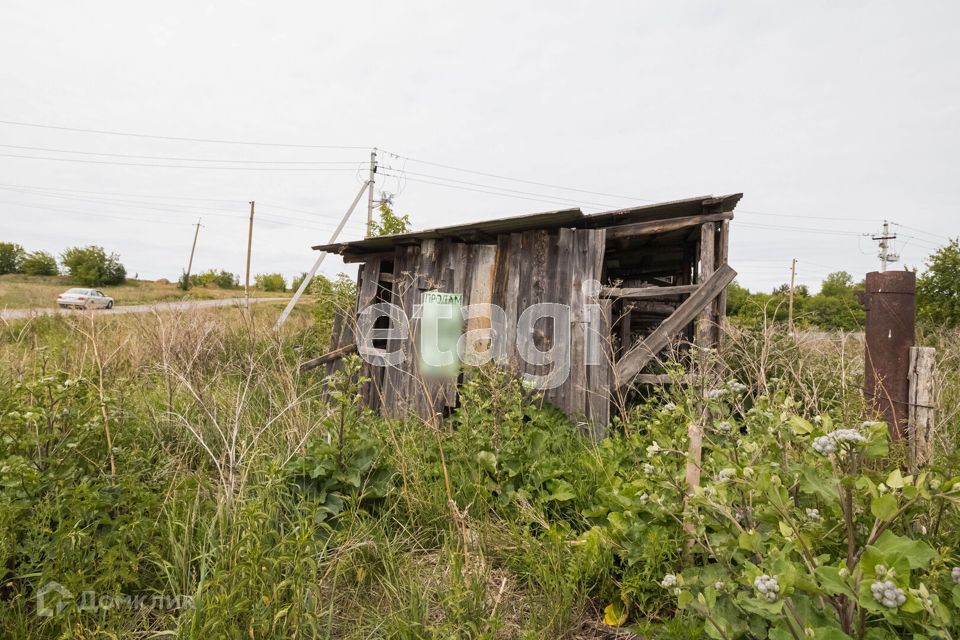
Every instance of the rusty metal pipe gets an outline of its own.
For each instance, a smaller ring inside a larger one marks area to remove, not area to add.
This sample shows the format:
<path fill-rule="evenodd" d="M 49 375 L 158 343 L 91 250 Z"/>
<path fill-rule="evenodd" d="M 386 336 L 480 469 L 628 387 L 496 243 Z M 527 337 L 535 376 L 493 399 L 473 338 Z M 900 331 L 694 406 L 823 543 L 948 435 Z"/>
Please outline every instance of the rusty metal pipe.
<path fill-rule="evenodd" d="M 866 287 L 861 299 L 866 308 L 865 345 L 865 370 L 864 393 L 866 400 L 884 416 L 892 440 L 900 440 L 907 431 L 909 396 L 909 371 L 910 349 L 915 343 L 916 278 L 915 272 L 903 271 L 871 272 L 866 275 Z"/>

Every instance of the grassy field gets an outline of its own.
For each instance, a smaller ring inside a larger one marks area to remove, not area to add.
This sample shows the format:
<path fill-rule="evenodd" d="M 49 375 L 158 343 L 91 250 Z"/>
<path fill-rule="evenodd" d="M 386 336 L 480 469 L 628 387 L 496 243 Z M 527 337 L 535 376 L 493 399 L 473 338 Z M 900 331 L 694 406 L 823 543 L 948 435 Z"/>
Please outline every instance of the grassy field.
<path fill-rule="evenodd" d="M 442 421 L 386 420 L 358 409 L 359 361 L 350 357 L 338 374 L 298 373 L 297 363 L 325 351 L 329 336 L 322 308 L 299 307 L 281 334 L 274 333 L 275 309 L 166 312 L 154 315 L 42 317 L 0 326 L 0 638 L 622 638 L 876 638 L 960 636 L 960 584 L 955 583 L 960 496 L 955 449 L 959 336 L 946 330 L 927 337 L 940 351 L 938 459 L 920 476 L 901 471 L 903 448 L 887 441 L 885 425 L 873 424 L 860 394 L 864 366 L 859 344 L 840 334 L 800 345 L 782 330 L 730 331 L 717 357 L 717 376 L 638 399 L 599 444 L 581 437 L 576 427 L 505 372 L 472 369 L 462 389 L 460 409 Z M 687 491 L 689 434 L 692 423 L 705 428 L 700 490 Z M 904 605 L 883 606 L 870 590 L 883 577 L 894 600 L 902 590 Z M 36 595 L 54 582 L 60 587 L 42 603 Z"/>
<path fill-rule="evenodd" d="M 116 306 L 189 299 L 212 299 L 242 297 L 243 289 L 223 289 L 216 287 L 196 287 L 187 292 L 180 290 L 175 283 L 167 283 L 130 279 L 123 285 L 98 288 L 106 294 L 114 298 Z M 55 307 L 57 295 L 72 287 L 78 286 L 65 276 L 30 276 L 14 274 L 0 275 L 0 308 L 15 309 Z M 291 294 L 285 293 L 253 291 L 250 295 L 258 297 L 283 297 Z"/>

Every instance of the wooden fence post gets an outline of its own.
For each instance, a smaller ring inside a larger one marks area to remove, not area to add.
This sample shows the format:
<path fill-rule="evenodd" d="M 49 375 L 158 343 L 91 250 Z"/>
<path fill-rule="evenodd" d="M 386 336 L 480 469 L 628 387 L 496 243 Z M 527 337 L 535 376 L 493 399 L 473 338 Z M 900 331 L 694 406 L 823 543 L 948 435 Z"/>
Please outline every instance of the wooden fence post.
<path fill-rule="evenodd" d="M 933 454 L 935 396 L 934 391 L 935 349 L 931 347 L 910 347 L 909 386 L 908 427 L 910 462 L 911 470 L 915 470 L 930 461 Z"/>

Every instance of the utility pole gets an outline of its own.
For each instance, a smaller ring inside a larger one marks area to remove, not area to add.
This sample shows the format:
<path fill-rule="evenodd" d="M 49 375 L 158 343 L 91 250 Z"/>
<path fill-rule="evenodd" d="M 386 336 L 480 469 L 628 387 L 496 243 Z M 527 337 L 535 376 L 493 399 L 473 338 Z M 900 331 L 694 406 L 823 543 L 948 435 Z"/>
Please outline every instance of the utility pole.
<path fill-rule="evenodd" d="M 791 333 L 793 332 L 793 317 L 794 301 L 795 281 L 796 267 L 797 261 L 795 257 L 792 260 L 790 281 L 788 311 L 788 328 Z"/>
<path fill-rule="evenodd" d="M 280 330 L 289 315 L 299 299 L 312 281 L 317 271 L 327 254 L 323 251 L 318 257 L 299 287 L 281 314 L 275 326 L 275 330 Z M 361 199 L 365 190 L 372 185 L 372 181 L 363 185 L 357 193 L 355 198 L 327 243 L 331 244 L 336 241 Z"/>
<path fill-rule="evenodd" d="M 882 233 L 878 236 L 876 235 L 872 236 L 872 239 L 879 242 L 879 252 L 878 256 L 881 262 L 881 273 L 886 272 L 887 264 L 899 260 L 899 255 L 889 250 L 891 246 L 887 241 L 897 239 L 896 234 L 891 234 L 889 230 L 889 222 L 884 220 Z"/>
<path fill-rule="evenodd" d="M 184 283 L 184 288 L 187 289 L 189 288 L 192 265 L 200 227 L 201 227 L 201 219 L 198 218 L 198 222 L 194 225 L 196 228 L 192 246 Z"/>
<path fill-rule="evenodd" d="M 249 295 L 250 273 L 250 268 L 252 245 L 253 224 L 254 218 L 255 201 L 250 201 L 250 213 L 249 222 L 248 241 L 246 267 L 245 288 L 245 295 L 247 303 L 247 307 L 249 308 Z"/>
<path fill-rule="evenodd" d="M 368 183 L 367 226 L 366 236 L 369 237 L 372 231 L 375 177 L 378 167 L 377 162 L 377 150 L 375 147 L 370 154 L 370 161 Z"/>

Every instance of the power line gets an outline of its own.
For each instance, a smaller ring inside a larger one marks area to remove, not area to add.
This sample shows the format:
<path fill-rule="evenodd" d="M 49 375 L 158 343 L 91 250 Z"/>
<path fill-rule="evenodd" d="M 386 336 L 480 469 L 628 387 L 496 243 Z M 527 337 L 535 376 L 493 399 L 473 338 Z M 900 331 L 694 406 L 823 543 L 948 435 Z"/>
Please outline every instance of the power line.
<path fill-rule="evenodd" d="M 276 143 L 249 141 L 171 136 L 93 129 L 69 127 L 16 121 L 0 120 L 0 124 L 16 126 L 96 134 L 174 141 L 225 144 L 273 147 L 320 149 L 363 150 L 369 150 L 371 146 L 319 145 Z"/>
<path fill-rule="evenodd" d="M 147 159 L 167 161 L 202 162 L 240 164 L 271 164 L 294 165 L 348 165 L 353 166 L 359 163 L 355 161 L 299 161 L 277 160 L 252 160 L 220 159 L 168 156 L 145 155 L 82 151 L 30 146 L 0 144 L 0 147 L 23 150 L 47 152 L 74 154 L 80 155 L 110 157 L 133 159 Z"/>
<path fill-rule="evenodd" d="M 569 207 L 571 203 L 567 202 L 560 202 L 556 200 L 549 200 L 541 198 L 535 198 L 494 191 L 473 188 L 439 182 L 407 177 L 406 181 L 415 182 L 465 191 L 487 194 L 550 204 Z M 391 177 L 396 177 L 394 174 L 382 174 Z"/>
<path fill-rule="evenodd" d="M 404 174 L 409 175 L 436 179 L 457 184 L 493 189 L 510 193 L 534 196 L 540 196 L 546 198 L 552 198 L 553 201 L 566 201 L 575 204 L 582 204 L 606 208 L 614 206 L 607 203 L 599 203 L 541 193 L 518 190 L 498 186 L 459 180 L 434 175 L 415 172 L 405 171 Z"/>
<path fill-rule="evenodd" d="M 460 172 L 467 173 L 527 184 L 569 191 L 636 201 L 652 203 L 658 201 L 643 198 L 576 188 L 560 185 L 528 180 L 497 174 L 469 169 L 447 164 L 432 162 L 386 151 L 390 155 L 411 162 L 438 167 Z"/>
<path fill-rule="evenodd" d="M 246 202 L 239 199 L 210 198 L 147 194 L 124 192 L 107 192 L 84 190 L 71 189 L 56 187 L 0 183 L 0 186 L 47 191 L 88 194 L 127 196 L 145 198 L 155 198 L 175 200 L 187 200 L 213 202 L 241 203 Z"/>
<path fill-rule="evenodd" d="M 88 160 L 76 158 L 61 158 L 45 156 L 34 156 L 15 154 L 0 154 L 0 157 L 67 162 L 104 165 L 125 166 L 155 167 L 162 168 L 195 169 L 230 170 L 275 171 L 355 171 L 354 167 L 346 168 L 318 167 L 234 167 L 160 164 Z"/>
<path fill-rule="evenodd" d="M 41 197 L 65 199 L 74 201 L 121 206 L 132 205 L 140 209 L 179 213 L 188 213 L 192 216 L 197 214 L 212 215 L 219 215 L 214 212 L 224 212 L 231 214 L 238 209 L 230 209 L 184 205 L 177 203 L 160 203 L 167 205 L 162 207 L 154 206 L 159 203 L 81 196 L 74 196 L 55 193 L 45 193 L 0 185 L 0 189 L 28 195 L 33 195 Z M 270 213 L 266 219 L 274 219 L 298 221 L 311 223 L 328 224 L 325 220 L 279 215 Z M 284 208 L 274 205 L 267 205 L 267 209 Z M 313 214 L 322 218 L 330 218 L 321 214 Z M 224 217 L 233 217 L 232 214 Z"/>
<path fill-rule="evenodd" d="M 92 212 L 80 209 L 69 209 L 52 207 L 35 204 L 12 201 L 0 201 L 0 204 L 4 204 L 42 210 L 72 214 L 135 221 L 144 221 L 179 225 L 180 223 L 167 220 L 157 220 L 152 218 L 140 217 L 135 218 Z M 262 220 L 278 225 L 296 228 L 307 228 L 328 231 L 334 224 L 323 221 L 308 221 L 300 222 L 299 219 L 268 214 L 257 216 Z M 153 207 L 139 207 L 136 209 L 174 213 L 175 215 L 192 217 L 200 213 L 211 216 L 236 219 L 243 218 L 242 214 L 217 213 L 209 210 L 183 211 Z"/>

